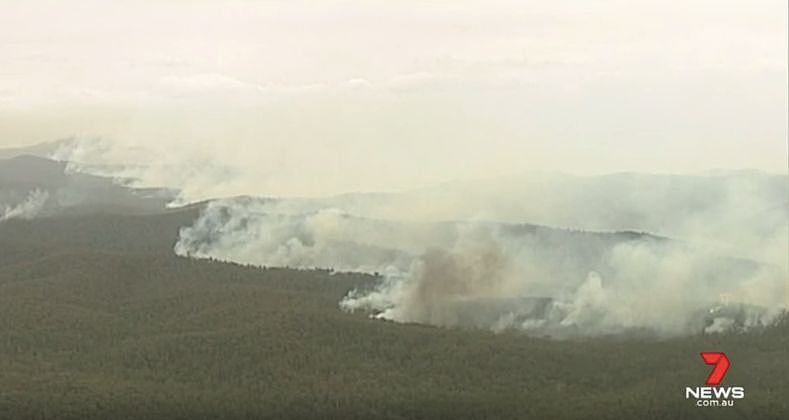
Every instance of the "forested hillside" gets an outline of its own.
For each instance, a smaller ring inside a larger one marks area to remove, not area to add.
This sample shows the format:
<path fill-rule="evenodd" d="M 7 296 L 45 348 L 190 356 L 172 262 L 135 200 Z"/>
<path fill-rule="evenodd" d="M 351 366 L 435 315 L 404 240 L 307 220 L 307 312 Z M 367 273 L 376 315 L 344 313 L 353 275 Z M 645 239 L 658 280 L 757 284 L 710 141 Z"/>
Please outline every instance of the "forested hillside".
<path fill-rule="evenodd" d="M 789 347 L 789 325 L 785 324 L 763 331 L 739 335 L 690 337 L 647 342 L 615 337 L 565 341 L 530 337 L 521 334 L 438 328 L 374 320 L 338 310 L 337 302 L 351 289 L 376 282 L 370 275 L 255 267 L 176 257 L 170 252 L 178 227 L 195 216 L 190 211 L 144 216 L 75 216 L 27 221 L 10 221 L 0 224 L 0 379 L 0 418 L 103 419 L 295 418 L 424 418 L 781 418 L 787 411 L 786 363 L 777 363 Z M 710 369 L 699 360 L 699 350 L 726 351 L 733 363 L 725 381 L 746 387 L 747 397 L 730 410 L 700 409 L 684 398 L 684 387 L 702 385 Z"/>

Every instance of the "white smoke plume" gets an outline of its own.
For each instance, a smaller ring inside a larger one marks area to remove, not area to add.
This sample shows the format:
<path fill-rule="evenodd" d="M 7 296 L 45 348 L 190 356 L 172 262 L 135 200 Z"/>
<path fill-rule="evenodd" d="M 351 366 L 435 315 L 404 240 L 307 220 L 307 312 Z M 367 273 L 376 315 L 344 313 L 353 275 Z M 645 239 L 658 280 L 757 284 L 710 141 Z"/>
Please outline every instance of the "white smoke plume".
<path fill-rule="evenodd" d="M 0 205 L 0 222 L 11 219 L 33 219 L 43 210 L 46 203 L 49 198 L 49 194 L 46 190 L 37 189 L 29 192 L 27 198 L 22 202 L 16 205 Z"/>
<path fill-rule="evenodd" d="M 787 256 L 789 252 L 789 177 L 749 171 L 722 171 L 695 175 L 656 175 L 627 173 L 584 177 L 547 173 L 537 173 L 447 184 L 397 193 L 349 194 L 319 198 L 228 198 L 211 201 L 195 224 L 182 230 L 174 251 L 180 255 L 263 265 L 379 273 L 382 281 L 376 288 L 351 291 L 339 306 L 346 311 L 369 311 L 372 316 L 393 321 L 500 330 L 514 329 L 555 336 L 592 335 L 635 331 L 663 335 L 739 330 L 767 324 L 789 305 Z M 103 171 L 151 186 L 164 179 L 183 190 L 180 203 L 213 196 L 226 197 L 237 191 L 250 191 L 250 174 L 200 158 L 162 157 L 149 166 L 86 164 L 91 161 L 117 163 L 135 152 L 99 140 L 71 144 L 63 157 L 81 163 L 73 168 Z"/>
<path fill-rule="evenodd" d="M 297 206 L 280 205 L 270 200 L 247 198 L 217 200 L 210 202 L 194 225 L 181 230 L 180 239 L 175 248 L 176 254 L 197 257 L 210 257 L 269 266 L 311 267 L 328 267 L 345 271 L 367 271 L 404 270 L 425 245 L 431 242 L 436 243 L 451 233 L 440 226 L 431 226 L 421 223 L 404 223 L 373 220 L 353 216 L 335 208 L 326 208 L 314 211 L 299 212 Z"/>
<path fill-rule="evenodd" d="M 340 305 L 347 310 L 369 309 L 379 318 L 405 322 L 418 322 L 444 326 L 467 326 L 497 330 L 516 329 L 555 336 L 608 334 L 630 331 L 643 331 L 663 335 L 672 335 L 767 325 L 786 307 L 787 270 L 785 266 L 757 265 L 751 261 L 729 258 L 665 241 L 642 238 L 607 244 L 576 238 L 586 249 L 572 249 L 574 245 L 555 243 L 539 234 L 516 237 L 474 232 L 463 237 L 449 250 L 432 250 L 419 257 L 409 271 L 394 281 L 389 281 L 373 292 L 350 294 Z"/>
<path fill-rule="evenodd" d="M 172 144 L 147 147 L 99 138 L 72 138 L 62 142 L 60 146 L 50 157 L 55 160 L 67 162 L 66 170 L 70 173 L 85 173 L 112 178 L 121 184 L 131 187 L 151 187 L 156 188 L 173 186 L 178 188 L 178 194 L 170 204 L 171 208 L 206 199 L 219 197 L 244 190 L 233 185 L 235 181 L 235 170 L 212 159 L 207 155 L 195 151 L 191 154 L 183 149 L 177 154 L 168 153 L 166 149 L 172 147 Z"/>
<path fill-rule="evenodd" d="M 749 188 L 739 188 L 744 180 L 712 177 L 706 186 L 726 193 L 711 203 L 661 203 L 655 214 L 638 214 L 650 207 L 626 194 L 633 203 L 614 210 L 629 215 L 635 227 L 649 225 L 644 219 L 663 220 L 663 225 L 680 234 L 678 240 L 633 232 L 591 232 L 476 220 L 441 222 L 419 219 L 412 209 L 421 203 L 405 200 L 399 206 L 387 196 L 343 197 L 321 200 L 270 200 L 243 198 L 211 202 L 195 225 L 183 230 L 175 251 L 181 255 L 216 258 L 253 264 L 298 267 L 317 267 L 378 272 L 383 281 L 373 289 L 351 291 L 339 305 L 346 311 L 368 310 L 374 317 L 402 322 L 502 330 L 513 329 L 554 336 L 598 335 L 635 331 L 663 335 L 732 331 L 767 325 L 787 306 L 787 243 L 789 235 L 782 183 L 774 190 L 747 176 Z M 408 221 L 367 218 L 376 200 L 383 200 L 392 212 L 399 209 Z M 584 197 L 572 206 L 579 221 L 586 211 L 593 223 L 598 216 L 584 204 L 601 202 L 600 197 Z M 667 201 L 687 198 L 668 194 L 662 197 Z M 739 243 L 727 242 L 728 238 L 739 238 Z"/>
<path fill-rule="evenodd" d="M 162 13 L 184 24 L 174 26 L 140 2 L 109 2 L 88 14 L 61 1 L 32 33 L 14 13 L 41 15 L 35 2 L 16 2 L 0 32 L 15 47 L 0 57 L 17 85 L 0 91 L 0 129 L 9 137 L 39 138 L 66 132 L 99 139 L 74 141 L 55 155 L 77 170 L 115 176 L 136 186 L 177 188 L 181 193 L 172 205 L 215 199 L 193 226 L 183 230 L 175 250 L 178 254 L 258 264 L 380 272 L 382 279 L 378 288 L 353 291 L 341 305 L 348 310 L 367 310 L 377 317 L 450 326 L 524 330 L 550 334 L 598 334 L 643 328 L 665 334 L 729 331 L 769 321 L 772 313 L 786 306 L 788 244 L 786 154 L 786 2 L 649 1 L 630 8 L 613 1 L 595 1 L 570 14 L 560 2 L 354 2 L 320 7 L 296 2 L 176 2 Z M 688 175 L 700 168 L 759 168 L 783 173 L 730 172 Z M 521 170 L 564 171 L 587 176 L 530 173 L 508 176 Z M 231 199 L 238 196 L 285 197 L 289 200 Z M 104 27 L 135 36 L 106 37 Z M 205 18 L 213 15 L 211 37 L 205 38 Z M 624 169 L 643 172 L 592 176 Z M 35 56 L 65 66 L 43 66 Z M 289 22 L 310 22 L 296 30 Z M 336 195 L 356 191 L 387 193 Z"/>

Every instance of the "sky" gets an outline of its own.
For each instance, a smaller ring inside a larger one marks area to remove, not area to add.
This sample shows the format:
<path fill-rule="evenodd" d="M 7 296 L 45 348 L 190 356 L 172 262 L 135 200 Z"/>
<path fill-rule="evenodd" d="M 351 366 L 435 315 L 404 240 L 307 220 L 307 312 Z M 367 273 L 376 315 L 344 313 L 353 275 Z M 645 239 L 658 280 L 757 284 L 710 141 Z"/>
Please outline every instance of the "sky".
<path fill-rule="evenodd" d="M 332 193 L 408 189 L 460 178 L 478 178 L 533 171 L 557 171 L 583 175 L 626 171 L 660 173 L 695 173 L 716 168 L 749 168 L 782 173 L 787 171 L 787 1 L 630 1 L 608 0 L 529 1 L 103 1 L 0 0 L 0 147 L 17 146 L 70 137 L 88 140 L 103 147 L 78 154 L 112 163 L 132 161 L 160 168 L 152 177 L 201 179 L 206 185 L 222 180 L 224 192 L 282 195 L 323 195 Z"/>

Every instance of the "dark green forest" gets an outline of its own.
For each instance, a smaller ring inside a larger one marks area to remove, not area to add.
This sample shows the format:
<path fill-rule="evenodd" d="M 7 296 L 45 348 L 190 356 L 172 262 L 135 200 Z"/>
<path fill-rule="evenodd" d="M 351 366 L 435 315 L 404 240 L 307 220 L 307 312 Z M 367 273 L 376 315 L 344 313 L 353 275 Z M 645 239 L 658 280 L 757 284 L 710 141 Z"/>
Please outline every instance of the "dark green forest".
<path fill-rule="evenodd" d="M 770 419 L 789 418 L 789 322 L 755 333 L 648 340 L 624 337 L 560 340 L 505 333 L 398 324 L 340 311 L 337 303 L 350 289 L 372 285 L 377 280 L 370 275 L 258 267 L 177 257 L 171 251 L 179 227 L 188 223 L 198 214 L 195 208 L 156 215 L 76 215 L 0 223 L 0 419 L 310 419 L 514 419 L 729 418 Z M 684 397 L 685 386 L 701 386 L 710 370 L 699 358 L 699 351 L 726 351 L 732 362 L 725 384 L 746 387 L 746 397 L 731 408 L 700 408 Z"/>

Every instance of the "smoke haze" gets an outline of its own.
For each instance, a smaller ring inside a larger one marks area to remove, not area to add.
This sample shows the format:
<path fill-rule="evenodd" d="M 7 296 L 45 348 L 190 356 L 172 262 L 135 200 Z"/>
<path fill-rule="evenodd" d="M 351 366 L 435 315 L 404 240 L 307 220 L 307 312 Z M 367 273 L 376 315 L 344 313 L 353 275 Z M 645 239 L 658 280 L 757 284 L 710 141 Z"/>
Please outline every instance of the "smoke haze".
<path fill-rule="evenodd" d="M 148 167 L 134 174 L 148 186 L 182 186 L 185 201 L 246 194 L 257 196 L 324 196 L 350 192 L 409 190 L 458 179 L 474 179 L 536 170 L 591 175 L 624 171 L 689 174 L 712 168 L 749 169 L 786 173 L 786 1 L 770 0 L 755 2 L 695 0 L 674 4 L 651 0 L 629 5 L 617 0 L 572 1 L 573 6 L 542 1 L 510 1 L 388 4 L 353 1 L 334 2 L 170 1 L 157 5 L 93 1 L 8 0 L 0 17 L 0 98 L 0 146 L 21 145 L 71 136 L 106 143 L 84 152 L 104 164 Z"/>
<path fill-rule="evenodd" d="M 211 202 L 193 227 L 183 229 L 175 251 L 181 255 L 213 258 L 269 266 L 318 267 L 379 273 L 383 282 L 373 290 L 353 290 L 339 305 L 347 311 L 366 310 L 379 319 L 498 330 L 513 329 L 555 336 L 594 335 L 636 330 L 663 335 L 716 332 L 767 325 L 787 306 L 787 216 L 787 177 L 747 173 L 695 177 L 623 175 L 593 179 L 540 174 L 541 181 L 516 183 L 520 188 L 502 192 L 502 182 L 490 181 L 460 187 L 462 195 L 454 196 L 457 185 L 419 192 L 292 200 L 240 198 Z M 527 219 L 572 229 L 526 224 Z M 537 206 L 529 205 L 542 194 L 544 198 Z M 564 185 L 558 189 L 545 189 L 545 185 Z M 513 224 L 516 213 L 525 218 Z M 663 237 L 632 230 L 655 232 Z"/>
<path fill-rule="evenodd" d="M 322 267 L 380 274 L 376 287 L 351 291 L 338 306 L 388 320 L 564 336 L 604 334 L 635 330 L 665 335 L 728 331 L 766 324 L 787 304 L 789 242 L 787 160 L 787 2 L 775 0 L 753 2 L 697 0 L 680 2 L 573 1 L 571 6 L 545 1 L 435 2 L 163 2 L 155 8 L 144 2 L 4 1 L 0 21 L 0 146 L 14 146 L 65 138 L 49 156 L 67 162 L 67 171 L 109 176 L 127 186 L 172 188 L 178 191 L 168 205 L 205 204 L 201 217 L 181 232 L 174 250 L 179 255 L 272 266 Z M 61 201 L 61 194 L 26 190 L 24 200 L 0 206 L 0 220 L 35 216 L 48 201 Z"/>

